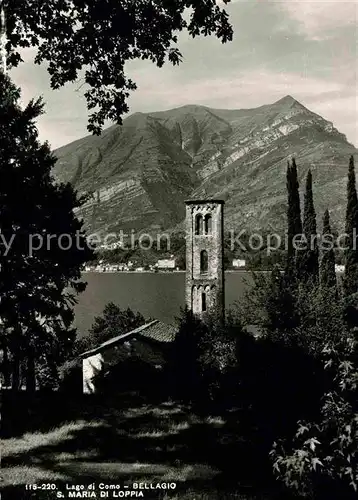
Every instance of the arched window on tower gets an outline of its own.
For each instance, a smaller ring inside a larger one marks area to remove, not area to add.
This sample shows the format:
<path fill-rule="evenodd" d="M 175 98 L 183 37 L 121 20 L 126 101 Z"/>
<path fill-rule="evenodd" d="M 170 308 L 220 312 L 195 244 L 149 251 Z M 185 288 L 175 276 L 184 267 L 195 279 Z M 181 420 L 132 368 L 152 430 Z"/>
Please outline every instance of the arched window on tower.
<path fill-rule="evenodd" d="M 202 235 L 203 233 L 203 217 L 201 214 L 197 214 L 195 220 L 195 234 L 198 235 Z"/>
<path fill-rule="evenodd" d="M 202 293 L 202 308 L 201 306 L 202 312 L 205 312 L 207 309 L 206 297 L 206 293 Z"/>
<path fill-rule="evenodd" d="M 200 272 L 203 273 L 207 272 L 208 270 L 208 254 L 206 250 L 202 250 L 200 254 Z"/>
<path fill-rule="evenodd" d="M 212 216 L 210 214 L 206 214 L 208 215 L 205 215 L 205 234 L 211 234 L 212 232 Z"/>

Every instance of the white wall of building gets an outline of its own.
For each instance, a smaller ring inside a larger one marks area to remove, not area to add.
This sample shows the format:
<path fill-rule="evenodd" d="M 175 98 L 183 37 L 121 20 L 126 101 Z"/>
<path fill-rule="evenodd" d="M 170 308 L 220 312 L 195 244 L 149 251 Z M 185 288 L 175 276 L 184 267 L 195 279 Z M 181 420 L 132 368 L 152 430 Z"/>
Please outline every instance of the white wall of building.
<path fill-rule="evenodd" d="M 232 264 L 233 267 L 245 267 L 246 265 L 246 260 L 242 259 L 233 259 Z"/>
<path fill-rule="evenodd" d="M 88 394 L 93 394 L 95 391 L 94 379 L 97 374 L 101 371 L 103 367 L 104 361 L 102 354 L 99 353 L 82 360 L 83 366 L 82 372 L 83 374 L 83 393 Z"/>

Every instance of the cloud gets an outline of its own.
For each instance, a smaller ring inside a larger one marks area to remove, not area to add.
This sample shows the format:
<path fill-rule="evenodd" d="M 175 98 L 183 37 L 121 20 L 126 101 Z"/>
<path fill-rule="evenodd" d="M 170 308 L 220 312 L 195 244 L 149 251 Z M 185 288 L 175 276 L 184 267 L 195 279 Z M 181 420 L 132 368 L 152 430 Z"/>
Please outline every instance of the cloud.
<path fill-rule="evenodd" d="M 345 96 L 338 93 L 334 95 L 327 94 L 327 96 L 323 95 L 315 100 L 308 100 L 307 104 L 314 108 L 315 112 L 325 117 L 330 121 L 332 121 L 337 128 L 337 121 L 340 124 L 339 131 L 345 134 L 348 141 L 356 145 L 358 144 L 357 107 L 357 96 L 352 94 Z"/>
<path fill-rule="evenodd" d="M 352 25 L 356 25 L 358 12 L 358 4 L 356 0 L 344 1 L 330 0 L 332 1 L 322 0 L 299 0 L 283 0 L 277 4 L 283 11 L 287 12 L 290 17 L 298 22 L 300 32 L 304 34 L 311 39 L 319 41 L 333 36 L 337 29 Z"/>
<path fill-rule="evenodd" d="M 327 82 L 318 78 L 312 78 L 294 73 L 278 73 L 267 70 L 255 70 L 253 71 L 237 71 L 233 74 L 209 79 L 199 79 L 176 83 L 170 75 L 161 74 L 161 80 L 155 72 L 137 72 L 135 76 L 139 86 L 139 92 L 132 95 L 131 102 L 136 108 L 140 105 L 148 108 L 154 104 L 169 107 L 182 104 L 193 103 L 206 103 L 213 107 L 215 102 L 226 107 L 238 106 L 245 108 L 245 104 L 258 105 L 271 102 L 289 93 L 297 97 L 318 96 L 322 94 L 322 88 L 327 92 L 338 92 L 342 86 L 337 82 Z"/>
<path fill-rule="evenodd" d="M 349 141 L 358 144 L 358 139 L 355 125 L 357 109 L 356 94 L 353 88 L 337 80 L 328 81 L 324 78 L 306 76 L 304 73 L 284 72 L 278 73 L 274 71 L 265 69 L 243 72 L 236 72 L 229 77 L 227 75 L 205 79 L 184 82 L 180 80 L 176 82 L 171 73 L 159 70 L 161 79 L 155 70 L 151 72 L 147 70 L 137 71 L 134 75 L 140 89 L 130 97 L 131 112 L 138 111 L 148 112 L 158 110 L 163 110 L 187 104 L 200 104 L 215 108 L 240 109 L 254 107 L 272 103 L 284 96 L 290 94 L 304 105 L 333 123 L 342 133 L 346 134 Z"/>
<path fill-rule="evenodd" d="M 177 68 L 168 64 L 159 69 L 151 62 L 138 60 L 130 62 L 126 68 L 128 74 L 138 85 L 138 89 L 129 98 L 130 112 L 163 110 L 191 103 L 220 108 L 249 108 L 271 103 L 287 94 L 291 94 L 310 109 L 322 115 L 329 120 L 352 141 L 358 144 L 356 129 L 353 124 L 357 110 L 355 96 L 357 83 L 355 14 L 356 2 L 284 1 L 252 1 L 237 0 L 226 5 L 234 31 L 234 41 L 223 45 L 214 37 L 200 37 L 193 39 L 183 32 L 179 38 L 179 47 L 184 57 L 183 63 Z M 34 50 L 26 53 L 25 62 L 11 73 L 15 81 L 22 88 L 24 101 L 42 94 L 46 103 L 46 114 L 38 121 L 41 138 L 49 140 L 54 148 L 87 135 L 88 112 L 82 92 L 74 92 L 78 85 L 69 84 L 57 91 L 51 90 L 46 68 L 33 65 Z"/>

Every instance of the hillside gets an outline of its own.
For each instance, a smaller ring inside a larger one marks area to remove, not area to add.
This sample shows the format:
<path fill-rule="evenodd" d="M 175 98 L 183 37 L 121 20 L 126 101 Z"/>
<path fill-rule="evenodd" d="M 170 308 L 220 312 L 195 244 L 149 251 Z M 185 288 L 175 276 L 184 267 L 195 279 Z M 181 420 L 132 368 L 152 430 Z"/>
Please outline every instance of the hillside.
<path fill-rule="evenodd" d="M 296 157 L 302 188 L 307 170 L 312 168 L 316 208 L 319 218 L 327 206 L 331 211 L 334 226 L 341 227 L 344 219 L 346 179 L 349 156 L 358 152 L 332 124 L 306 108 L 289 95 L 272 104 L 245 110 L 222 110 L 190 105 L 162 112 L 136 113 L 125 119 L 122 126 L 113 126 L 105 130 L 100 137 L 88 136 L 54 151 L 58 159 L 54 174 L 57 179 L 71 182 L 80 193 L 91 193 L 91 198 L 81 211 L 88 229 L 101 233 L 133 230 L 137 232 L 152 232 L 181 226 L 184 215 L 184 200 L 191 197 L 212 197 L 226 199 L 225 216 L 227 230 L 282 230 L 285 226 L 286 197 L 285 180 L 287 162 L 292 156 Z"/>

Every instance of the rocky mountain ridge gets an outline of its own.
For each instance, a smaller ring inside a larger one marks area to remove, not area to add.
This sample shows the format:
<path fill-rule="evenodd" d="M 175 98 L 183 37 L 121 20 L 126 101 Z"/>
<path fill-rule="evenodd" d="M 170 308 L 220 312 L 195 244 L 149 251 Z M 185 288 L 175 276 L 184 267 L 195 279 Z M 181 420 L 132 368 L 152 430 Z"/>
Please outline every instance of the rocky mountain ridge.
<path fill-rule="evenodd" d="M 167 111 L 148 113 L 135 113 L 124 120 L 122 126 L 113 126 L 105 130 L 100 137 L 88 136 L 54 151 L 58 159 L 54 174 L 57 179 L 71 182 L 80 193 L 91 193 L 91 198 L 81 210 L 89 231 L 102 234 L 130 230 L 150 233 L 180 227 L 184 216 L 184 200 L 191 197 L 210 198 L 222 198 L 226 201 L 225 212 L 226 229 L 254 231 L 259 230 L 281 231 L 285 228 L 286 196 L 285 186 L 287 162 L 292 156 L 296 157 L 301 187 L 309 167 L 313 173 L 316 210 L 319 218 L 327 207 L 331 210 L 333 222 L 338 229 L 344 222 L 346 178 L 349 156 L 358 154 L 356 148 L 328 121 L 309 110 L 289 95 L 274 103 L 253 109 L 233 110 L 214 109 L 202 106 L 189 105 Z"/>

